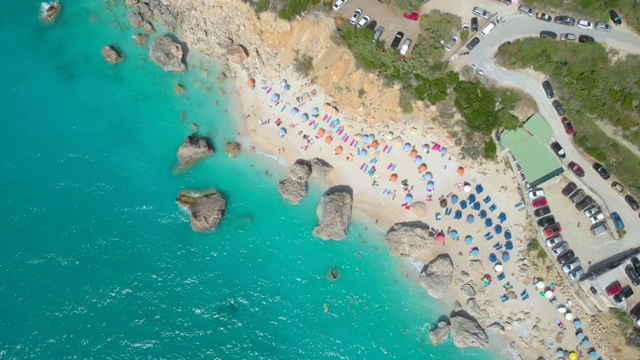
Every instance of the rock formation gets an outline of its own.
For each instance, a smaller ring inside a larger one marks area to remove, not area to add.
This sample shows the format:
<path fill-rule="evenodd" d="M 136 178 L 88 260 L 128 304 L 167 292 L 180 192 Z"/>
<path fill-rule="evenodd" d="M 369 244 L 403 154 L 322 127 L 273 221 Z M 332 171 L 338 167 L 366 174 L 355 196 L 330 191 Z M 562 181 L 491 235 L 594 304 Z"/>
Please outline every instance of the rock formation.
<path fill-rule="evenodd" d="M 137 3 L 138 5 L 138 0 L 125 0 L 125 6 L 130 7 L 132 7 L 136 5 Z"/>
<path fill-rule="evenodd" d="M 148 38 L 146 35 L 140 34 L 134 34 L 133 37 L 137 45 L 141 47 L 146 45 Z"/>
<path fill-rule="evenodd" d="M 184 86 L 180 84 L 176 84 L 174 88 L 174 91 L 176 95 L 181 95 L 185 93 L 186 91 L 185 87 Z"/>
<path fill-rule="evenodd" d="M 437 324 L 437 326 L 431 330 L 430 329 L 429 336 L 431 341 L 434 346 L 438 346 L 440 344 L 448 337 L 450 330 L 450 325 L 443 321 L 442 321 Z"/>
<path fill-rule="evenodd" d="M 448 254 L 441 254 L 424 267 L 421 273 L 421 282 L 431 296 L 435 298 L 440 298 L 444 296 L 453 279 L 453 272 L 454 270 L 452 260 Z"/>
<path fill-rule="evenodd" d="M 419 254 L 423 254 L 432 247 L 435 241 L 429 233 L 428 225 L 420 226 L 408 225 L 400 223 L 394 225 L 387 234 L 386 241 L 390 248 L 390 252 L 395 256 L 408 257 L 413 257 Z"/>
<path fill-rule="evenodd" d="M 284 199 L 288 200 L 294 205 L 298 204 L 307 192 L 307 181 L 311 174 L 311 170 L 310 163 L 302 159 L 298 159 L 291 167 L 289 171 L 289 178 L 281 181 L 278 185 L 278 189 Z"/>
<path fill-rule="evenodd" d="M 330 164 L 324 160 L 320 158 L 314 158 L 310 160 L 311 166 L 312 174 L 320 177 L 324 177 L 334 170 L 334 167 Z"/>
<path fill-rule="evenodd" d="M 317 208 L 317 215 L 319 219 L 319 224 L 313 231 L 313 235 L 324 240 L 343 240 L 348 234 L 348 225 L 349 227 L 352 211 L 352 204 L 353 200 L 351 194 L 345 190 L 334 190 L 330 189 L 323 196 Z"/>
<path fill-rule="evenodd" d="M 213 191 L 201 193 L 189 191 L 181 191 L 178 196 L 177 203 L 184 207 L 190 212 L 191 218 L 191 225 L 194 231 L 205 232 L 210 231 L 216 228 L 224 216 L 226 207 L 226 200 L 219 192 Z"/>
<path fill-rule="evenodd" d="M 189 165 L 193 162 L 197 160 L 214 154 L 213 146 L 209 142 L 207 139 L 198 137 L 194 135 L 189 135 L 185 140 L 178 150 L 177 155 L 181 168 Z"/>
<path fill-rule="evenodd" d="M 291 167 L 289 171 L 289 178 L 296 181 L 301 182 L 306 182 L 311 174 L 312 170 L 308 162 L 304 160 L 300 159 L 295 162 Z"/>
<path fill-rule="evenodd" d="M 137 11 L 134 10 L 129 13 L 128 18 L 130 25 L 136 28 L 137 28 L 141 27 L 144 23 L 144 19 L 143 18 Z"/>
<path fill-rule="evenodd" d="M 152 23 L 148 21 L 145 21 L 142 28 L 145 33 L 147 34 L 151 34 L 155 33 L 155 28 L 154 28 Z"/>
<path fill-rule="evenodd" d="M 227 49 L 227 56 L 228 60 L 234 63 L 239 64 L 241 63 L 248 58 L 249 54 L 248 51 L 244 46 L 240 45 L 235 45 Z"/>
<path fill-rule="evenodd" d="M 418 218 L 423 219 L 427 217 L 429 212 L 428 211 L 428 205 L 424 202 L 420 201 L 416 201 L 412 203 L 411 204 L 410 208 L 413 214 Z"/>
<path fill-rule="evenodd" d="M 181 72 L 185 71 L 186 67 L 182 60 L 183 52 L 181 45 L 175 42 L 171 38 L 164 36 L 157 36 L 150 47 L 150 56 L 153 62 L 160 66 L 163 70 L 168 71 Z"/>
<path fill-rule="evenodd" d="M 450 331 L 455 346 L 459 348 L 474 347 L 478 347 L 482 349 L 488 348 L 489 344 L 488 338 L 483 328 L 475 321 L 459 315 L 455 315 L 450 318 Z"/>
<path fill-rule="evenodd" d="M 113 46 L 109 45 L 102 48 L 102 55 L 105 59 L 108 62 L 112 64 L 116 64 L 122 61 L 124 59 L 123 58 L 117 49 Z"/>
<path fill-rule="evenodd" d="M 54 21 L 59 14 L 62 6 L 59 2 L 55 1 L 51 2 L 41 2 L 40 16 L 41 20 L 48 22 Z"/>
<path fill-rule="evenodd" d="M 233 158 L 234 158 L 239 154 L 240 154 L 242 147 L 240 143 L 236 142 L 227 142 L 225 145 L 225 150 L 228 155 Z"/>
<path fill-rule="evenodd" d="M 462 292 L 468 297 L 470 298 L 475 296 L 476 294 L 476 293 L 473 287 L 469 284 L 463 284 L 461 288 Z"/>

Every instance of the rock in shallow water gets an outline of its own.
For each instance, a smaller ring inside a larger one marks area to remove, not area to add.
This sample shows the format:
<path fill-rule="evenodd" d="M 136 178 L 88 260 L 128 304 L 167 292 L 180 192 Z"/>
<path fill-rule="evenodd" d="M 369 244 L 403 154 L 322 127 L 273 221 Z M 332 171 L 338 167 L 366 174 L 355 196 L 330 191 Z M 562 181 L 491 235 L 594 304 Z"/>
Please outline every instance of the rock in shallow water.
<path fill-rule="evenodd" d="M 166 71 L 182 72 L 186 70 L 186 67 L 182 60 L 183 52 L 181 45 L 175 42 L 171 38 L 164 36 L 157 36 L 150 47 L 150 57 L 152 61 Z"/>
<path fill-rule="evenodd" d="M 429 332 L 429 336 L 431 341 L 434 346 L 441 344 L 448 336 L 450 331 L 450 327 L 448 323 L 441 321 L 438 325 Z"/>
<path fill-rule="evenodd" d="M 307 182 L 302 182 L 296 181 L 292 179 L 286 179 L 281 181 L 278 185 L 278 190 L 283 198 L 290 201 L 292 204 L 297 205 L 303 199 L 307 192 Z"/>
<path fill-rule="evenodd" d="M 181 191 L 176 199 L 177 203 L 184 207 L 190 212 L 191 218 L 191 225 L 194 231 L 205 232 L 213 230 L 218 226 L 225 214 L 226 208 L 226 200 L 219 192 L 213 191 L 205 192 L 201 193 L 192 191 Z"/>
<path fill-rule="evenodd" d="M 459 348 L 474 347 L 478 347 L 484 349 L 488 348 L 489 344 L 488 338 L 483 328 L 475 321 L 459 315 L 455 315 L 450 318 L 451 325 L 450 326 L 451 335 L 455 346 Z"/>
<path fill-rule="evenodd" d="M 319 224 L 313 231 L 313 235 L 324 240 L 341 240 L 347 237 L 352 211 L 352 198 L 351 193 L 345 190 L 334 190 L 333 188 L 324 194 L 317 208 L 317 215 L 319 219 Z"/>
<path fill-rule="evenodd" d="M 181 167 L 185 167 L 197 160 L 214 154 L 213 146 L 209 142 L 207 139 L 198 137 L 194 135 L 190 135 L 192 136 L 188 136 L 180 147 L 177 152 L 177 156 Z"/>
<path fill-rule="evenodd" d="M 453 279 L 453 264 L 451 258 L 448 254 L 441 254 L 424 267 L 421 273 L 421 282 L 431 296 L 435 298 L 442 298 L 451 284 Z"/>
<path fill-rule="evenodd" d="M 102 55 L 105 59 L 108 62 L 112 64 L 116 64 L 122 61 L 123 59 L 121 55 L 117 49 L 113 46 L 109 45 L 102 48 Z"/>

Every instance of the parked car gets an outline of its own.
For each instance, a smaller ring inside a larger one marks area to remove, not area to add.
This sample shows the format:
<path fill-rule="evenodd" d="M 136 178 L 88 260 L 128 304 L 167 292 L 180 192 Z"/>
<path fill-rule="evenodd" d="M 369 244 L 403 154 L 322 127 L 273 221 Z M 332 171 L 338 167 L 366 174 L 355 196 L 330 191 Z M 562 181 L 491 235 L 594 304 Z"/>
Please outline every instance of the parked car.
<path fill-rule="evenodd" d="M 614 296 L 613 297 L 614 302 L 616 303 L 620 303 L 625 300 L 631 297 L 634 293 L 631 287 L 629 286 L 625 286 L 621 291 L 621 292 Z"/>
<path fill-rule="evenodd" d="M 397 51 L 398 45 L 399 47 L 401 41 L 404 36 L 404 33 L 399 31 L 400 32 L 397 32 L 391 44 L 391 48 L 396 49 Z"/>
<path fill-rule="evenodd" d="M 625 272 L 631 281 L 632 284 L 636 286 L 640 285 L 640 276 L 636 270 L 633 265 L 627 265 L 625 268 Z"/>
<path fill-rule="evenodd" d="M 542 38 L 550 38 L 554 40 L 557 39 L 557 35 L 555 32 L 543 30 L 544 31 L 541 31 L 539 35 L 541 39 Z"/>
<path fill-rule="evenodd" d="M 473 50 L 473 48 L 479 44 L 480 40 L 478 37 L 474 37 L 466 46 L 469 51 Z"/>
<path fill-rule="evenodd" d="M 412 40 L 410 39 L 406 39 L 404 43 L 401 48 L 400 53 L 402 55 L 406 55 L 409 50 L 410 47 L 412 43 Z"/>
<path fill-rule="evenodd" d="M 604 220 L 605 218 L 604 214 L 601 212 L 599 212 L 589 217 L 590 222 L 593 224 L 599 223 L 600 222 Z"/>
<path fill-rule="evenodd" d="M 623 221 L 620 216 L 617 212 L 612 212 L 610 215 L 611 218 L 615 225 L 618 230 L 620 230 L 624 229 L 625 226 Z"/>
<path fill-rule="evenodd" d="M 624 187 L 618 182 L 614 181 L 611 186 L 618 194 L 622 195 L 624 191 Z"/>
<path fill-rule="evenodd" d="M 368 15 L 364 15 L 358 23 L 357 26 L 359 28 L 363 26 L 369 22 L 370 21 L 370 17 Z"/>
<path fill-rule="evenodd" d="M 575 206 L 578 211 L 582 211 L 595 202 L 591 196 L 586 196 L 583 200 L 576 204 Z"/>
<path fill-rule="evenodd" d="M 337 0 L 336 3 L 333 4 L 333 9 L 336 11 L 340 10 L 348 1 L 349 0 Z"/>
<path fill-rule="evenodd" d="M 557 236 L 547 238 L 545 242 L 547 244 L 545 245 L 552 248 L 564 241 L 561 235 L 555 235 Z"/>
<path fill-rule="evenodd" d="M 590 217 L 602 211 L 600 207 L 596 205 L 592 205 L 585 210 L 584 211 L 585 216 Z"/>
<path fill-rule="evenodd" d="M 486 10 L 480 7 L 474 7 L 472 11 L 473 13 L 474 14 L 484 18 L 487 19 L 491 18 L 491 14 Z"/>
<path fill-rule="evenodd" d="M 640 259 L 639 261 L 637 257 L 632 257 L 630 260 L 632 265 L 638 274 L 640 274 Z"/>
<path fill-rule="evenodd" d="M 612 30 L 612 28 L 609 24 L 602 22 L 596 22 L 594 27 L 595 27 L 596 30 L 599 30 L 608 32 Z"/>
<path fill-rule="evenodd" d="M 604 223 L 599 223 L 601 224 L 596 224 L 592 226 L 591 230 L 590 230 L 593 236 L 597 236 L 602 234 L 607 231 L 608 228 L 606 224 Z"/>
<path fill-rule="evenodd" d="M 620 25 L 622 24 L 622 20 L 618 13 L 614 10 L 612 8 L 609 12 L 610 18 L 616 25 Z"/>
<path fill-rule="evenodd" d="M 602 179 L 607 180 L 610 178 L 610 175 L 604 166 L 597 162 L 595 162 L 592 166 L 595 171 L 599 174 Z"/>
<path fill-rule="evenodd" d="M 547 22 L 551 22 L 552 21 L 552 17 L 549 15 L 543 12 L 537 12 L 536 14 L 536 18 Z"/>
<path fill-rule="evenodd" d="M 549 216 L 544 217 L 537 220 L 537 225 L 540 227 L 545 227 L 556 223 L 556 219 L 555 218 L 553 215 L 549 215 Z"/>
<path fill-rule="evenodd" d="M 640 208 L 640 204 L 638 202 L 634 197 L 630 195 L 626 195 L 624 199 L 631 208 L 634 211 L 639 209 Z"/>
<path fill-rule="evenodd" d="M 542 197 L 540 198 L 538 198 L 532 201 L 532 207 L 535 209 L 542 207 L 547 205 L 547 201 L 546 198 Z"/>
<path fill-rule="evenodd" d="M 457 35 L 452 35 L 449 43 L 444 47 L 446 51 L 450 51 L 454 48 L 456 44 L 459 39 Z"/>
<path fill-rule="evenodd" d="M 557 16 L 554 18 L 554 22 L 558 24 L 570 26 L 574 26 L 575 24 L 575 18 L 568 16 Z"/>
<path fill-rule="evenodd" d="M 564 196 L 568 196 L 572 194 L 577 188 L 577 186 L 574 182 L 570 182 L 562 189 L 562 193 Z"/>
<path fill-rule="evenodd" d="M 356 8 L 350 20 L 350 24 L 352 25 L 356 25 L 358 19 L 362 13 L 362 11 L 360 8 Z"/>
<path fill-rule="evenodd" d="M 607 295 L 609 296 L 613 296 L 621 292 L 622 288 L 622 287 L 619 281 L 615 281 L 608 286 L 607 286 L 605 290 Z"/>
<path fill-rule="evenodd" d="M 564 159 L 566 156 L 566 154 L 562 146 L 557 142 L 553 142 L 550 146 L 551 148 L 554 152 L 560 159 Z"/>
<path fill-rule="evenodd" d="M 567 242 L 563 242 L 559 244 L 552 248 L 552 250 L 555 255 L 559 255 L 569 250 L 570 248 L 569 244 Z"/>
<path fill-rule="evenodd" d="M 543 229 L 545 236 L 551 236 L 560 233 L 562 230 L 562 228 L 559 223 L 556 223 L 556 224 L 546 227 Z"/>
<path fill-rule="evenodd" d="M 591 30 L 593 27 L 592 23 L 589 21 L 585 19 L 580 19 L 577 24 L 578 27 L 584 29 Z"/>
<path fill-rule="evenodd" d="M 385 29 L 385 28 L 381 26 L 375 32 L 373 38 L 373 42 L 374 42 L 378 41 L 383 33 L 384 33 Z"/>
<path fill-rule="evenodd" d="M 584 177 L 585 175 L 584 169 L 579 165 L 573 161 L 572 161 L 570 162 L 569 162 L 568 166 L 574 173 L 576 175 L 579 177 Z"/>
<path fill-rule="evenodd" d="M 575 134 L 575 129 L 572 124 L 570 120 L 566 117 L 561 118 L 561 122 L 565 130 L 565 131 L 568 135 L 572 135 Z"/>
<path fill-rule="evenodd" d="M 574 41 L 578 38 L 577 37 L 575 34 L 571 33 L 562 33 L 559 38 L 561 39 L 559 40 L 570 41 Z"/>
<path fill-rule="evenodd" d="M 581 189 L 576 192 L 569 198 L 574 204 L 577 203 L 583 199 L 586 195 L 584 191 L 584 190 Z"/>
<path fill-rule="evenodd" d="M 538 189 L 533 189 L 529 191 L 528 192 L 529 198 L 533 199 L 545 196 L 545 193 L 543 189 L 537 188 Z"/>
<path fill-rule="evenodd" d="M 578 267 L 578 268 L 568 274 L 569 281 L 570 280 L 574 280 L 578 279 L 586 273 L 582 267 Z"/>
<path fill-rule="evenodd" d="M 471 31 L 476 32 L 477 32 L 479 28 L 478 19 L 477 17 L 472 17 L 471 20 Z"/>
<path fill-rule="evenodd" d="M 554 100 L 552 103 L 552 105 L 559 116 L 563 116 L 566 112 L 566 111 L 562 103 L 558 100 Z"/>
<path fill-rule="evenodd" d="M 545 93 L 549 99 L 552 99 L 555 95 L 554 91 L 552 86 L 548 80 L 546 80 L 542 82 L 542 87 L 545 92 Z"/>
<path fill-rule="evenodd" d="M 579 35 L 578 40 L 578 42 L 583 43 L 591 43 L 595 42 L 595 39 L 593 37 L 586 35 Z"/>
<path fill-rule="evenodd" d="M 534 216 L 536 217 L 540 217 L 551 213 L 551 211 L 549 206 L 545 206 L 537 209 L 534 211 Z"/>
<path fill-rule="evenodd" d="M 565 264 L 562 268 L 565 273 L 568 273 L 573 271 L 582 265 L 579 259 L 580 258 L 573 258 L 575 259 Z"/>
<path fill-rule="evenodd" d="M 557 260 L 560 265 L 563 265 L 575 258 L 575 254 L 573 250 L 570 250 L 565 253 L 557 257 Z"/>
<path fill-rule="evenodd" d="M 377 21 L 375 20 L 370 21 L 367 25 L 366 28 L 373 31 L 376 27 L 377 25 Z"/>
<path fill-rule="evenodd" d="M 519 12 L 527 15 L 533 17 L 535 13 L 533 9 L 525 5 L 521 5 L 517 8 Z"/>

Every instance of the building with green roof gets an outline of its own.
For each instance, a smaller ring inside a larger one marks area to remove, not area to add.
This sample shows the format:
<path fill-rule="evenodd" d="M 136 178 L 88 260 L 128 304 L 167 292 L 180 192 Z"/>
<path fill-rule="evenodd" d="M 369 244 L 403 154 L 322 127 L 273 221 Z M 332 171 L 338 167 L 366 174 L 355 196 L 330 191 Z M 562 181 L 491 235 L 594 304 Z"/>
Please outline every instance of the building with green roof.
<path fill-rule="evenodd" d="M 501 133 L 499 142 L 502 147 L 508 149 L 515 158 L 522 170 L 526 179 L 533 188 L 563 173 L 564 169 L 560 162 L 547 145 L 551 141 L 552 131 L 550 126 L 542 116 L 536 113 L 528 119 L 520 128 L 513 130 L 506 130 Z"/>

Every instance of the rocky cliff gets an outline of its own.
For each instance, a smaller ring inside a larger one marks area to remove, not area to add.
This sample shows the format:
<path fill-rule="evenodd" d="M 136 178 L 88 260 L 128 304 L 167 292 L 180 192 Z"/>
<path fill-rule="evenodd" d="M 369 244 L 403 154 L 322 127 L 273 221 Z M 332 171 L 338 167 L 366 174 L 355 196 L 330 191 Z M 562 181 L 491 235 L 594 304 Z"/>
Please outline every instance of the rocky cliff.
<path fill-rule="evenodd" d="M 398 256 L 412 258 L 425 254 L 432 248 L 435 242 L 434 238 L 429 231 L 429 227 L 425 224 L 415 224 L 411 225 L 407 224 L 395 224 L 387 233 L 386 241 L 393 255 Z"/>
<path fill-rule="evenodd" d="M 348 234 L 348 229 L 352 213 L 352 205 L 353 199 L 351 193 L 345 190 L 336 190 L 332 188 L 328 192 L 324 194 L 317 208 L 317 215 L 319 220 L 319 224 L 313 231 L 313 235 L 324 240 L 343 240 Z"/>

